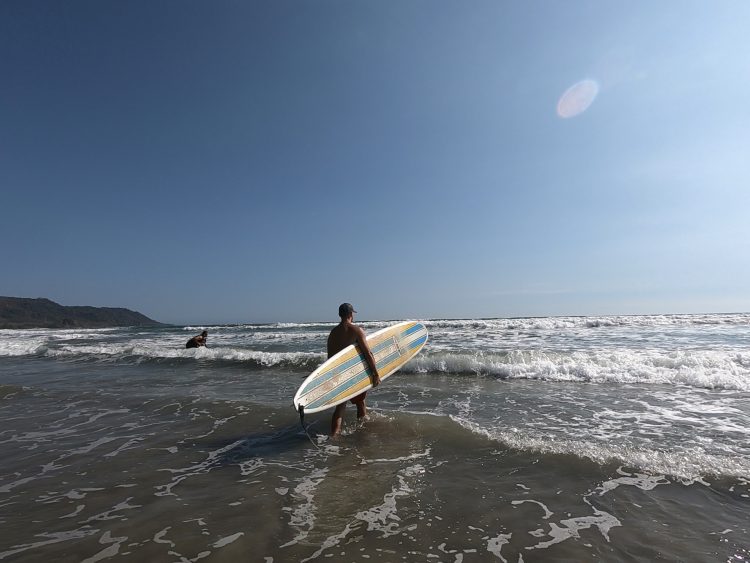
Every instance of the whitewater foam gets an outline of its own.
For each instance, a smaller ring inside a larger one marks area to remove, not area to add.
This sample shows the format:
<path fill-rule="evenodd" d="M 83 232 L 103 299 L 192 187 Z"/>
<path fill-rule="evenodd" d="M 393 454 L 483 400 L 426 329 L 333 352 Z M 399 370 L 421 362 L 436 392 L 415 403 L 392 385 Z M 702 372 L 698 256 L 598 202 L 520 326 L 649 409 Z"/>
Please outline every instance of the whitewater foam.
<path fill-rule="evenodd" d="M 509 448 L 521 451 L 529 451 L 550 455 L 572 455 L 590 460 L 601 465 L 617 462 L 625 466 L 637 468 L 654 474 L 671 476 L 679 479 L 694 480 L 706 476 L 750 477 L 750 460 L 742 456 L 718 455 L 709 454 L 697 447 L 668 451 L 648 449 L 644 446 L 636 447 L 632 445 L 615 441 L 601 442 L 584 439 L 573 439 L 541 435 L 530 429 L 524 428 L 487 428 L 478 423 L 450 414 L 450 419 L 473 433 L 498 442 Z"/>
<path fill-rule="evenodd" d="M 518 379 L 590 383 L 628 383 L 670 385 L 685 385 L 710 389 L 750 391 L 750 353 L 731 351 L 685 350 L 680 351 L 654 350 L 601 349 L 593 351 L 567 353 L 538 351 L 517 351 L 506 353 L 463 352 L 426 352 L 416 358 L 405 367 L 404 371 L 419 373 L 437 373 L 496 377 L 502 379 Z"/>
<path fill-rule="evenodd" d="M 173 359 L 196 359 L 218 361 L 251 362 L 263 367 L 285 365 L 308 367 L 322 363 L 325 359 L 325 354 L 321 352 L 271 352 L 232 348 L 210 348 L 206 347 L 187 349 L 140 344 L 118 344 L 106 345 L 65 345 L 55 349 L 42 347 L 30 349 L 30 353 L 40 353 L 46 357 L 88 360 L 107 360 L 139 363 L 143 361 Z"/>
<path fill-rule="evenodd" d="M 435 328 L 445 328 L 481 330 L 521 331 L 526 330 L 552 330 L 582 328 L 626 327 L 678 327 L 724 325 L 750 325 L 750 313 L 727 314 L 665 315 L 638 315 L 587 317 L 545 317 L 481 319 L 450 319 L 444 320 L 438 319 L 422 321 L 428 329 Z"/>

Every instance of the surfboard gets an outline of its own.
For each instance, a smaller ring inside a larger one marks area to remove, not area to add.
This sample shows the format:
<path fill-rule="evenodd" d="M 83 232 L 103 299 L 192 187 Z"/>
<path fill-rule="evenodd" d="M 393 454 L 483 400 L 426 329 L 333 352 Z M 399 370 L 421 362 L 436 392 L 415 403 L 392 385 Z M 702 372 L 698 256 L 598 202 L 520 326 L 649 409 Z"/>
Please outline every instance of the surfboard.
<path fill-rule="evenodd" d="M 293 398 L 294 408 L 299 411 L 301 405 L 305 414 L 318 412 L 335 406 L 352 398 L 372 388 L 370 370 L 357 345 L 350 345 L 330 358 L 309 375 L 301 385 Z M 419 352 L 427 342 L 428 336 L 427 329 L 422 323 L 414 321 L 405 321 L 378 331 L 365 337 L 373 355 L 382 382 L 398 370 Z"/>

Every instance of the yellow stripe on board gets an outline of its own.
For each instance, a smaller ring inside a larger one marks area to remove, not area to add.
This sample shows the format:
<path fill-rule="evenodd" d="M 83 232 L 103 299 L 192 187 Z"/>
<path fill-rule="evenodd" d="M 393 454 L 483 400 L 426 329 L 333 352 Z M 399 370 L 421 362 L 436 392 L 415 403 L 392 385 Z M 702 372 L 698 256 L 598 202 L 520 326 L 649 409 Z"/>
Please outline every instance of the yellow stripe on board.
<path fill-rule="evenodd" d="M 355 358 L 360 355 L 357 347 L 355 343 L 354 349 L 338 358 L 336 362 L 325 370 L 316 375 L 322 377 L 342 364 Z M 373 340 L 367 340 L 368 347 L 371 349 L 380 344 L 386 340 L 395 336 L 391 331 L 384 334 L 379 335 Z M 413 327 L 417 323 L 413 323 L 402 330 L 407 330 Z"/>
<path fill-rule="evenodd" d="M 352 395 L 351 398 L 354 398 L 358 395 L 365 390 L 365 389 L 370 383 L 370 378 L 365 379 L 357 385 L 348 389 L 347 390 L 334 397 L 333 401 L 328 401 L 328 403 L 334 403 L 338 401 L 343 397 L 348 395 Z"/>
<path fill-rule="evenodd" d="M 316 375 L 321 378 L 344 363 L 357 357 L 360 355 L 357 347 L 355 343 L 354 349 L 337 359 L 336 362 L 325 370 Z M 368 347 L 372 350 L 372 348 L 395 336 L 391 331 L 384 334 L 379 335 L 373 340 L 367 340 Z M 413 327 L 415 323 L 406 328 L 403 330 Z"/>
<path fill-rule="evenodd" d="M 356 385 L 347 389 L 343 392 L 337 395 L 331 400 L 326 402 L 333 403 L 339 401 L 344 397 L 353 394 L 351 398 L 355 398 L 359 394 L 364 391 L 367 386 L 371 384 L 371 380 L 368 376 Z M 385 378 L 392 374 L 390 373 L 410 360 L 422 347 L 412 350 L 413 353 L 399 357 L 379 370 L 383 373 L 387 374 Z"/>
<path fill-rule="evenodd" d="M 332 404 L 339 404 L 362 393 L 372 387 L 366 366 L 356 344 L 339 356 L 328 360 L 319 369 L 325 371 L 315 371 L 303 382 L 294 398 L 295 405 L 309 407 L 309 412 L 317 412 L 326 408 Z M 407 321 L 377 332 L 373 337 L 367 337 L 367 343 L 374 356 L 381 379 L 385 379 L 397 371 L 422 349 L 427 339 L 427 332 L 423 324 L 416 321 Z M 331 396 L 337 389 L 340 391 L 335 396 Z M 415 345 L 418 340 L 422 340 L 421 345 Z"/>

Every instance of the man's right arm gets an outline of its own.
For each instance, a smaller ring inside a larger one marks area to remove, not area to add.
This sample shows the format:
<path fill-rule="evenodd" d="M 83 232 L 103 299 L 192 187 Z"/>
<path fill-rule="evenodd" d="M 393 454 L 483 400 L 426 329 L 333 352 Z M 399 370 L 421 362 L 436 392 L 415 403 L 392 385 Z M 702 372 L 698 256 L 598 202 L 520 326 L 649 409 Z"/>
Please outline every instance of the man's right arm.
<path fill-rule="evenodd" d="M 357 342 L 364 357 L 370 369 L 371 373 L 373 388 L 379 385 L 381 380 L 379 375 L 374 357 L 367 343 L 364 331 L 360 328 L 356 326 Z"/>

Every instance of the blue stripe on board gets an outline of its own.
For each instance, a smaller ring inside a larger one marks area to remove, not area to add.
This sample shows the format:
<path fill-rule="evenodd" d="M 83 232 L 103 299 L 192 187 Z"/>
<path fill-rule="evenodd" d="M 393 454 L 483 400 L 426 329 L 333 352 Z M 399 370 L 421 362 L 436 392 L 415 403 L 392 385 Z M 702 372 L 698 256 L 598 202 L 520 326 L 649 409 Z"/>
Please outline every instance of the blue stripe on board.
<path fill-rule="evenodd" d="M 426 342 L 427 338 L 427 335 L 424 335 L 410 344 L 408 347 L 410 350 L 422 345 Z"/>
<path fill-rule="evenodd" d="M 322 404 L 343 393 L 347 390 L 361 382 L 364 378 L 369 378 L 366 367 L 363 371 L 352 377 L 344 386 L 335 389 L 306 406 L 309 408 L 316 408 Z M 376 366 L 379 370 L 397 359 L 401 356 L 400 352 L 396 351 L 377 362 Z M 425 334 L 407 345 L 408 350 L 412 350 L 423 345 L 427 339 L 427 334 Z"/>
<path fill-rule="evenodd" d="M 416 324 L 405 331 L 401 334 L 405 337 L 408 336 L 421 329 L 424 328 L 422 324 L 418 323 Z"/>
<path fill-rule="evenodd" d="M 300 396 L 301 397 L 313 391 L 318 387 L 337 375 L 363 361 L 363 359 L 359 353 L 358 355 L 342 364 L 331 369 L 323 376 L 312 381 L 308 385 L 302 392 Z M 374 356 L 387 346 L 395 344 L 394 339 L 396 337 L 391 337 L 370 349 Z"/>
<path fill-rule="evenodd" d="M 365 373 L 362 372 L 355 378 L 348 380 L 345 386 L 336 388 L 325 395 L 320 397 L 305 407 L 309 409 L 316 408 L 319 406 L 324 404 L 335 397 L 359 383 L 365 378 L 361 376 Z"/>
<path fill-rule="evenodd" d="M 317 388 L 336 376 L 349 369 L 363 360 L 359 354 L 358 355 L 344 363 L 330 370 L 322 377 L 310 382 L 314 385 L 304 389 L 300 396 L 300 398 L 314 392 Z M 424 325 L 418 322 L 407 329 L 401 332 L 401 339 L 420 331 L 426 331 Z M 373 355 L 377 354 L 384 348 L 391 345 L 397 345 L 395 341 L 397 337 L 390 337 L 372 348 Z M 426 334 L 413 342 L 406 345 L 407 350 L 411 350 L 423 344 L 428 339 Z M 389 356 L 386 360 L 386 365 L 392 361 Z M 381 361 L 376 364 L 380 370 Z M 312 408 L 309 404 L 307 408 Z M 319 402 L 316 399 L 315 403 Z"/>
<path fill-rule="evenodd" d="M 366 377 L 369 378 L 368 372 L 369 368 L 366 365 L 362 364 L 363 370 L 354 375 L 349 379 L 344 387 L 338 386 L 337 387 L 306 405 L 307 408 L 314 408 L 314 405 L 319 405 L 334 397 Z M 396 351 L 387 356 L 376 363 L 376 366 L 379 370 L 382 366 L 386 365 L 400 356 L 400 352 Z"/>
<path fill-rule="evenodd" d="M 368 369 L 364 369 L 363 371 L 359 372 L 347 381 L 345 385 L 337 387 L 325 394 L 306 406 L 308 408 L 315 408 L 320 405 L 325 403 L 364 380 L 365 379 L 369 379 Z M 394 352 L 377 363 L 376 367 L 381 368 L 395 360 L 401 355 L 397 352 Z"/>
<path fill-rule="evenodd" d="M 361 361 L 359 354 L 351 359 L 327 371 L 325 375 L 310 382 L 309 387 L 304 389 L 302 394 L 307 394 L 336 375 L 352 367 Z"/>
<path fill-rule="evenodd" d="M 325 375 L 310 382 L 313 385 L 308 387 L 303 390 L 302 396 L 312 392 L 320 386 L 334 377 L 353 367 L 358 364 L 363 362 L 363 359 L 359 353 L 358 355 L 352 358 L 344 363 L 329 370 Z M 377 354 L 384 348 L 393 344 L 393 337 L 382 342 L 371 349 L 373 355 Z"/>
<path fill-rule="evenodd" d="M 421 336 L 418 334 L 412 336 L 413 340 L 404 339 L 401 346 L 405 349 L 410 350 L 414 348 L 414 342 L 418 342 L 423 344 L 427 339 L 427 334 L 426 332 Z"/>
<path fill-rule="evenodd" d="M 335 388 L 306 406 L 309 409 L 316 408 L 348 390 L 359 383 L 366 378 L 370 379 L 366 369 L 353 376 L 344 386 L 340 386 Z M 382 359 L 375 365 L 378 369 L 390 363 L 399 357 L 401 353 L 395 352 Z"/>

